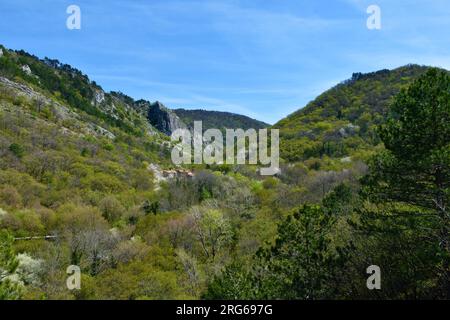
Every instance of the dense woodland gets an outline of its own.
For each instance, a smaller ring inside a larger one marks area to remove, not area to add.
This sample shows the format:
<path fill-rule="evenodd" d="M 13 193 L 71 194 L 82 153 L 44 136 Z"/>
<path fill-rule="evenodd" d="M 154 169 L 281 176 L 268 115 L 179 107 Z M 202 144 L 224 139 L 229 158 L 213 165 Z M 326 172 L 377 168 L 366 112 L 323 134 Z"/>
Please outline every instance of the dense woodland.
<path fill-rule="evenodd" d="M 231 129 L 240 128 L 246 130 L 251 128 L 257 130 L 269 127 L 269 124 L 244 116 L 227 112 L 210 111 L 197 109 L 198 110 L 175 109 L 174 111 L 188 127 L 192 128 L 194 125 L 194 121 L 202 121 L 205 130 L 212 128 L 222 130 L 229 128 Z"/>
<path fill-rule="evenodd" d="M 255 166 L 199 165 L 188 168 L 193 174 L 158 180 L 159 170 L 172 169 L 169 138 L 154 129 L 134 106 L 134 100 L 121 93 L 106 93 L 78 70 L 51 59 L 40 59 L 22 51 L 14 52 L 0 46 L 3 53 L 0 57 L 0 299 L 450 299 L 450 215 L 448 209 L 450 196 L 450 74 L 445 70 L 413 66 L 367 74 L 355 74 L 353 78 L 324 93 L 306 107 L 276 124 L 281 134 L 281 173 L 273 177 L 260 177 Z M 66 269 L 69 265 L 79 265 L 82 271 L 81 290 L 68 290 Z M 366 268 L 371 265 L 379 265 L 382 277 L 381 290 L 368 290 Z"/>

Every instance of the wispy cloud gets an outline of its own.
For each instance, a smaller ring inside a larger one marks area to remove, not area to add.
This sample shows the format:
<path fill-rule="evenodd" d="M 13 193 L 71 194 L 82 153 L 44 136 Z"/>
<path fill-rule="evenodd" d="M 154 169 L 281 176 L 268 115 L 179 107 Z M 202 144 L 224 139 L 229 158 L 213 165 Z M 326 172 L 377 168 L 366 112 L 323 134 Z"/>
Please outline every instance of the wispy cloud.
<path fill-rule="evenodd" d="M 185 107 L 213 109 L 243 113 L 271 123 L 303 106 L 322 92 L 356 72 L 368 72 L 383 68 L 392 68 L 409 63 L 428 64 L 450 69 L 450 45 L 447 32 L 450 27 L 450 4 L 448 0 L 348 0 L 328 1 L 306 0 L 262 0 L 258 1 L 238 0 L 135 0 L 131 1 L 111 0 L 107 2 L 76 0 L 82 11 L 82 28 L 79 33 L 65 29 L 66 7 L 70 2 L 49 0 L 37 2 L 22 0 L 1 0 L 0 38 L 4 45 L 17 49 L 24 49 L 36 55 L 52 57 L 79 68 L 107 90 L 119 90 L 136 98 L 161 101 L 172 107 Z M 373 3 L 382 8 L 382 31 L 371 31 L 366 29 L 367 7 Z"/>

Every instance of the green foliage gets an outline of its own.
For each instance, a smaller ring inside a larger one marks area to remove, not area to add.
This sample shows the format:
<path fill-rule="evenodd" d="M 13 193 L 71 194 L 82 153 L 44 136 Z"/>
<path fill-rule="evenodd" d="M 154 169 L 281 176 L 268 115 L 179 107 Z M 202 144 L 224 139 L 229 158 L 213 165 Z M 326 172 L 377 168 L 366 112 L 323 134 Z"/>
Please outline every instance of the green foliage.
<path fill-rule="evenodd" d="M 231 300 L 250 299 L 254 298 L 254 286 L 252 273 L 246 271 L 246 268 L 236 262 L 224 268 L 226 269 L 219 275 L 213 278 L 202 298 L 208 300 Z"/>
<path fill-rule="evenodd" d="M 337 286 L 335 278 L 344 265 L 345 253 L 342 249 L 333 253 L 330 249 L 330 240 L 329 235 L 335 221 L 331 215 L 318 206 L 306 205 L 287 217 L 279 226 L 275 242 L 270 248 L 260 248 L 251 264 L 252 271 L 245 271 L 248 269 L 238 265 L 228 266 L 223 273 L 212 281 L 205 296 L 207 298 L 216 299 L 223 295 L 230 299 L 322 299 L 332 296 Z"/>
<path fill-rule="evenodd" d="M 260 177 L 255 166 L 211 165 L 172 170 L 173 178 L 168 178 L 166 169 L 171 169 L 169 141 L 148 124 L 145 101 L 137 101 L 119 92 L 105 93 L 78 70 L 47 58 L 41 60 L 24 52 L 5 50 L 0 62 L 0 74 L 17 84 L 16 88 L 0 82 L 0 273 L 0 298 L 51 299 L 380 299 L 448 298 L 449 268 L 448 240 L 449 160 L 449 77 L 447 72 L 416 66 L 410 66 L 368 74 L 355 74 L 352 79 L 324 93 L 306 107 L 275 125 L 281 129 L 282 155 L 281 173 L 275 177 Z M 245 117 L 217 112 L 175 110 L 189 126 L 193 120 L 204 120 L 204 127 L 260 128 L 267 125 Z M 72 263 L 82 269 L 82 291 L 70 292 L 64 286 L 66 267 Z M 372 264 L 380 265 L 382 272 L 382 291 L 369 291 L 366 286 L 366 268 Z M 13 241 L 13 237 L 46 236 L 55 236 L 52 241 L 38 239 Z M 33 265 L 18 267 L 15 251 Z M 366 162 L 375 152 L 361 189 L 359 178 L 367 172 Z M 24 65 L 31 67 L 31 75 L 21 70 Z M 22 87 L 35 91 L 32 98 Z M 24 282 L 20 286 L 11 280 L 18 278 Z M 27 278 L 20 278 L 25 269 Z"/>
<path fill-rule="evenodd" d="M 342 256 L 332 256 L 329 250 L 330 241 L 327 235 L 334 223 L 333 218 L 319 207 L 306 205 L 289 217 L 278 227 L 278 233 L 275 243 L 271 248 L 262 250 L 258 252 L 262 264 L 260 268 L 262 274 L 258 294 L 260 298 L 307 299 L 315 299 L 326 298 L 330 291 L 329 286 L 339 266 Z"/>
<path fill-rule="evenodd" d="M 126 210 L 122 205 L 120 201 L 118 201 L 116 197 L 112 196 L 107 196 L 101 200 L 99 204 L 99 208 L 102 213 L 103 217 L 110 222 L 114 222 L 122 218 Z"/>
<path fill-rule="evenodd" d="M 200 241 L 201 246 L 205 255 L 209 259 L 215 259 L 225 245 L 231 241 L 232 235 L 232 231 L 231 226 L 221 211 L 213 209 L 201 208 L 193 208 L 191 212 L 194 223 L 196 233 Z"/>
<path fill-rule="evenodd" d="M 183 293 L 182 287 L 180 287 L 177 281 L 177 274 L 173 271 L 160 270 L 157 266 L 141 261 L 134 261 L 126 265 L 121 265 L 116 269 L 109 270 L 101 275 L 97 278 L 92 289 L 95 293 L 93 298 L 137 300 L 158 300 L 179 299 L 188 298 Z M 176 267 L 172 266 L 173 270 Z"/>
<path fill-rule="evenodd" d="M 202 121 L 203 130 L 207 130 L 213 128 L 219 129 L 223 131 L 228 128 L 231 129 L 235 129 L 239 128 L 244 130 L 251 129 L 251 128 L 256 130 L 266 128 L 270 125 L 263 122 L 241 115 L 225 112 L 201 110 L 195 110 L 175 109 L 174 111 L 188 127 L 193 128 L 194 124 L 194 121 Z"/>
<path fill-rule="evenodd" d="M 146 200 L 142 206 L 143 209 L 146 214 L 151 214 L 149 213 L 156 214 L 160 211 L 159 210 L 160 205 L 158 201 L 151 202 L 147 200 Z"/>
<path fill-rule="evenodd" d="M 45 91 L 47 95 L 54 96 L 57 100 L 62 102 L 73 108 L 81 111 L 88 115 L 95 120 L 108 125 L 119 128 L 125 132 L 137 136 L 142 136 L 144 130 L 142 126 L 144 122 L 140 122 L 137 116 L 130 116 L 122 108 L 122 106 L 116 106 L 117 115 L 112 115 L 108 112 L 106 112 L 95 103 L 91 102 L 95 99 L 95 96 L 101 88 L 94 83 L 90 81 L 88 77 L 78 70 L 69 65 L 60 63 L 59 61 L 46 58 L 42 60 L 22 50 L 13 52 L 4 50 L 5 54 L 0 59 L 0 74 L 7 77 L 23 81 L 33 86 Z M 42 116 L 48 119 L 53 117 L 51 110 L 47 106 L 44 107 L 39 104 L 36 109 Z M 112 104 L 113 95 L 107 95 L 102 103 Z M 25 73 L 21 68 L 26 65 L 30 67 L 32 74 Z M 24 98 L 20 96 L 17 99 L 17 105 L 23 105 Z M 114 102 L 119 104 L 118 100 Z"/>
<path fill-rule="evenodd" d="M 381 128 L 380 135 L 386 147 L 387 151 L 372 161 L 373 173 L 372 182 L 377 183 L 378 195 L 387 201 L 400 201 L 438 212 L 441 216 L 445 216 L 445 208 L 449 200 L 450 162 L 450 77 L 447 73 L 432 69 L 408 89 L 399 94 L 392 105 L 392 113 L 386 125 Z"/>
<path fill-rule="evenodd" d="M 387 122 L 381 129 L 380 135 L 386 147 L 386 151 L 373 158 L 370 165 L 370 174 L 365 178 L 363 193 L 366 197 L 378 205 L 381 209 L 367 207 L 363 227 L 376 230 L 386 236 L 377 244 L 395 254 L 385 264 L 393 264 L 396 258 L 401 261 L 400 267 L 413 259 L 415 267 L 421 270 L 420 275 L 414 274 L 413 283 L 407 288 L 403 288 L 405 294 L 446 298 L 450 298 L 450 247 L 449 240 L 450 220 L 448 210 L 450 195 L 450 76 L 445 72 L 433 68 L 396 97 L 392 105 L 391 113 Z M 404 248 L 399 249 L 394 242 L 404 240 Z M 421 284 L 416 281 L 427 274 L 427 282 Z M 402 291 L 398 287 L 394 294 Z"/>
<path fill-rule="evenodd" d="M 21 158 L 23 157 L 25 152 L 24 148 L 20 145 L 16 143 L 14 143 L 9 146 L 9 151 L 11 151 L 16 157 Z"/>
<path fill-rule="evenodd" d="M 449 155 L 449 101 L 450 83 L 448 73 L 439 70 L 431 69 L 395 98 L 386 124 L 381 127 L 380 136 L 386 147 L 370 161 L 369 174 L 363 178 L 362 199 L 356 197 L 357 186 L 346 183 L 337 184 L 330 192 L 325 192 L 323 183 L 332 177 L 325 173 L 318 174 L 323 196 L 323 209 L 317 206 L 304 206 L 295 214 L 286 218 L 279 226 L 275 241 L 270 247 L 262 246 L 256 256 L 247 263 L 232 263 L 210 282 L 204 298 L 217 299 L 222 296 L 230 299 L 267 298 L 302 299 L 340 298 L 393 299 L 448 298 L 449 270 L 448 234 L 449 228 L 448 211 Z M 380 266 L 382 271 L 382 291 L 369 291 L 365 285 L 366 277 L 364 273 L 367 267 L 373 264 Z M 265 188 L 274 189 L 273 181 L 269 179 L 262 184 Z"/>
<path fill-rule="evenodd" d="M 346 214 L 350 213 L 352 209 L 351 203 L 353 199 L 354 192 L 352 190 L 348 185 L 344 184 L 340 184 L 331 192 L 323 199 L 323 204 L 324 208 L 333 214 Z"/>
<path fill-rule="evenodd" d="M 14 239 L 7 231 L 3 230 L 0 233 L 0 300 L 12 300 L 19 299 L 21 295 L 21 290 L 20 285 L 16 283 L 8 277 L 12 275 L 16 270 L 19 264 L 12 246 Z"/>
<path fill-rule="evenodd" d="M 411 65 L 392 70 L 382 70 L 374 73 L 364 74 L 354 74 L 351 79 L 340 84 L 327 91 L 303 108 L 277 123 L 274 127 L 280 129 L 280 150 L 282 158 L 291 161 L 305 160 L 312 157 L 321 158 L 325 156 L 339 158 L 351 155 L 357 150 L 370 150 L 381 141 L 376 134 L 376 127 L 383 122 L 392 98 L 402 89 L 426 72 L 428 68 L 415 65 Z"/>

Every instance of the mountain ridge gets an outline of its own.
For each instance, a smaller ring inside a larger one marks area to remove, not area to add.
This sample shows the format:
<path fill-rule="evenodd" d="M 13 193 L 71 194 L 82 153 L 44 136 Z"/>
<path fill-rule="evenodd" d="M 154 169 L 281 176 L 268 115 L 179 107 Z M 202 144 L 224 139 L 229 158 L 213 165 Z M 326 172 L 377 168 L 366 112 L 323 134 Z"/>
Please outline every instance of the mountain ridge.
<path fill-rule="evenodd" d="M 188 127 L 175 111 L 175 109 L 169 108 L 157 100 L 153 102 L 146 100 L 133 98 L 119 91 L 105 92 L 101 86 L 77 69 L 56 59 L 45 58 L 41 59 L 23 50 L 9 50 L 0 44 L 2 61 L 0 67 L 2 74 L 8 78 L 22 77 L 25 82 L 45 90 L 51 95 L 56 94 L 58 98 L 62 96 L 66 103 L 115 126 L 119 126 L 128 131 L 132 132 L 137 120 L 132 111 L 136 112 L 147 120 L 146 129 L 147 133 L 154 134 L 156 130 L 166 135 L 170 135 L 175 129 Z M 243 115 L 231 113 L 220 113 L 235 119 L 234 123 L 249 123 L 257 128 L 269 126 L 262 122 Z M 222 128 L 226 126 L 220 123 L 220 118 L 214 120 L 214 126 L 204 122 L 205 127 L 217 127 Z M 214 111 L 205 111 L 203 116 L 197 120 L 208 118 L 212 122 Z M 181 109 L 176 109 L 185 116 L 187 111 L 182 113 Z M 62 82 L 70 84 L 62 86 Z M 245 128 L 251 127 L 247 124 Z"/>
<path fill-rule="evenodd" d="M 246 130 L 252 128 L 256 130 L 269 127 L 270 125 L 262 121 L 257 120 L 247 116 L 230 112 L 199 109 L 188 109 L 178 108 L 173 110 L 189 128 L 193 128 L 193 121 L 202 121 L 204 130 L 212 128 L 222 129 L 222 130 L 227 128 L 234 129 L 240 128 Z"/>

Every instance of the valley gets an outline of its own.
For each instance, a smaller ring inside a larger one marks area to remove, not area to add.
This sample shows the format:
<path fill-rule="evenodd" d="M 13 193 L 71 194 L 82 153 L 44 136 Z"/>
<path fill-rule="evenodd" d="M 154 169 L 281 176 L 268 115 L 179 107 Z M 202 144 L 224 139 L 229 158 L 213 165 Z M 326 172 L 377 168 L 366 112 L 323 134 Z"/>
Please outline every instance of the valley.
<path fill-rule="evenodd" d="M 356 73 L 349 79 L 323 93 L 304 107 L 273 125 L 237 114 L 200 110 L 171 109 L 158 101 L 137 100 L 121 92 L 106 92 L 80 70 L 53 59 L 37 57 L 22 50 L 16 51 L 0 46 L 0 234 L 2 246 L 0 258 L 0 299 L 290 299 L 444 299 L 450 297 L 449 282 L 448 210 L 450 174 L 450 71 L 426 66 L 412 65 L 364 74 Z M 196 120 L 203 121 L 203 129 L 278 129 L 280 134 L 280 169 L 275 176 L 262 176 L 260 163 L 173 163 L 171 134 L 181 128 L 193 129 Z M 368 290 L 366 268 L 373 264 L 380 265 L 383 291 Z M 81 271 L 81 289 L 70 290 L 65 286 L 68 266 L 78 266 Z"/>

